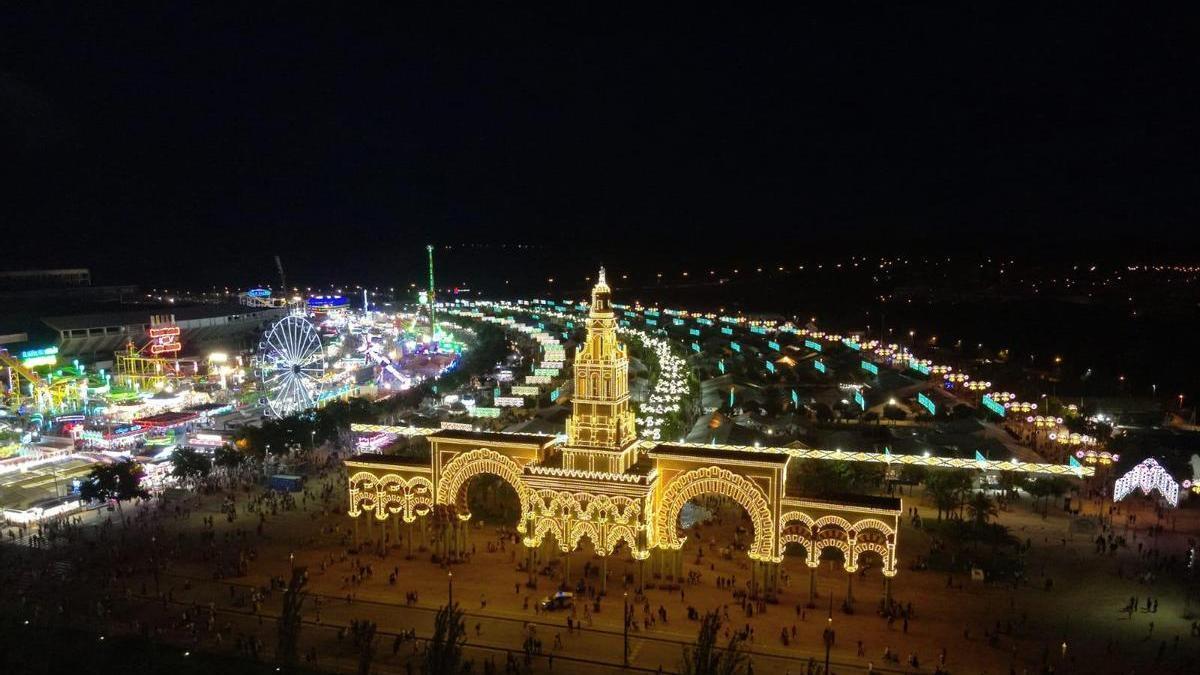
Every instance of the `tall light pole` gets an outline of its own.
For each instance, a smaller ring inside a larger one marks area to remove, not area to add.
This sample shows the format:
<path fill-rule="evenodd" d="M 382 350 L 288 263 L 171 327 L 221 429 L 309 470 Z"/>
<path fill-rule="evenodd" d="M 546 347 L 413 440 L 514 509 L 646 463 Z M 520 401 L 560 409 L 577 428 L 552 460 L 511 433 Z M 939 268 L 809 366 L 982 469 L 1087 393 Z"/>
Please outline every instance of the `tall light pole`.
<path fill-rule="evenodd" d="M 452 608 L 453 604 L 453 575 L 452 571 L 448 571 L 448 607 Z"/>
<path fill-rule="evenodd" d="M 624 642 L 623 653 L 623 666 L 629 668 L 629 648 L 628 639 L 630 612 L 628 601 L 628 591 L 623 592 L 624 599 L 623 620 L 623 638 Z"/>
<path fill-rule="evenodd" d="M 827 625 L 823 633 L 823 639 L 825 647 L 825 665 L 824 672 L 829 673 L 831 647 L 834 641 L 834 632 L 832 626 L 832 593 L 829 602 L 829 611 L 827 619 Z"/>

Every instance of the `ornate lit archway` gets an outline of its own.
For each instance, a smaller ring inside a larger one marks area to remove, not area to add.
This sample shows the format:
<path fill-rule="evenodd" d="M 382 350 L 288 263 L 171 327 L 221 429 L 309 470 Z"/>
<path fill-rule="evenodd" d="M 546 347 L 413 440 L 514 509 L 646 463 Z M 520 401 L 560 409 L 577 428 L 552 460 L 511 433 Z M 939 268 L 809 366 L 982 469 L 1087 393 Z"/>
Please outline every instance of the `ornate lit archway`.
<path fill-rule="evenodd" d="M 665 486 L 660 507 L 657 514 L 656 530 L 660 547 L 678 550 L 686 539 L 678 534 L 678 519 L 683 506 L 691 499 L 706 494 L 716 494 L 730 497 L 745 509 L 751 518 L 754 531 L 754 540 L 748 554 L 754 560 L 778 562 L 776 551 L 776 528 L 769 503 L 762 490 L 747 478 L 715 465 L 689 471 L 675 478 Z"/>
<path fill-rule="evenodd" d="M 517 527 L 518 531 L 524 532 L 529 503 L 529 491 L 521 478 L 522 470 L 521 466 L 507 456 L 489 449 L 482 448 L 463 453 L 456 456 L 444 466 L 436 489 L 436 503 L 449 505 L 457 502 L 463 489 L 472 477 L 483 474 L 492 474 L 507 482 L 515 491 L 520 503 L 521 513 Z M 470 512 L 460 513 L 460 519 L 470 519 Z"/>

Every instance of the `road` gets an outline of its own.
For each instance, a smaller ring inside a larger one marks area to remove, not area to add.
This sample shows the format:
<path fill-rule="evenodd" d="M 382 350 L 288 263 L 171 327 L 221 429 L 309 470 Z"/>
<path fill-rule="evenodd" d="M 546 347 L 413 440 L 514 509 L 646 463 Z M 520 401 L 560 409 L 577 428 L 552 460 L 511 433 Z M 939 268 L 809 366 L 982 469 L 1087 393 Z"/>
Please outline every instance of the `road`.
<path fill-rule="evenodd" d="M 546 653 L 553 652 L 556 663 L 571 663 L 571 672 L 608 672 L 621 667 L 623 637 L 619 629 L 594 627 L 568 632 L 563 615 L 561 622 L 545 620 L 545 613 L 532 621 L 528 616 L 497 610 L 464 612 L 469 637 L 467 644 L 475 655 L 498 655 L 497 660 L 502 661 L 507 650 L 519 655 L 528 630 L 540 638 Z M 377 623 L 380 634 L 386 636 L 380 647 L 390 647 L 391 641 L 398 632 L 414 628 L 420 640 L 431 636 L 437 607 L 428 603 L 411 606 L 358 599 L 348 603 L 345 598 L 311 593 L 312 598 L 320 598 L 319 613 L 311 603 L 305 610 L 306 625 L 323 630 L 348 625 L 354 619 L 369 618 Z M 630 666 L 635 670 L 672 672 L 677 668 L 684 646 L 694 642 L 696 623 L 681 622 L 682 632 L 655 627 L 653 634 L 632 631 L 629 638 Z M 174 600 L 181 604 L 216 602 L 224 620 L 226 615 L 254 624 L 257 620 L 249 611 L 230 606 L 229 586 L 242 591 L 255 587 L 243 582 L 216 581 L 167 573 L 164 577 L 191 583 L 191 591 L 182 591 L 175 585 Z M 805 668 L 810 657 L 823 664 L 824 652 L 752 643 L 749 649 L 757 672 L 799 672 Z M 339 646 L 327 636 L 305 635 L 304 647 L 318 646 L 318 654 L 334 654 Z M 280 593 L 275 592 L 261 608 L 262 615 L 272 621 L 279 615 Z M 861 664 L 839 663 L 836 659 L 830 662 L 842 673 L 866 672 Z M 561 636 L 564 646 L 563 650 L 552 650 L 555 635 Z M 264 638 L 265 644 L 274 645 L 273 627 L 268 639 Z M 876 672 L 904 672 L 875 667 Z M 147 596 L 144 601 L 152 606 L 158 603 Z M 759 636 L 774 641 L 777 636 Z"/>

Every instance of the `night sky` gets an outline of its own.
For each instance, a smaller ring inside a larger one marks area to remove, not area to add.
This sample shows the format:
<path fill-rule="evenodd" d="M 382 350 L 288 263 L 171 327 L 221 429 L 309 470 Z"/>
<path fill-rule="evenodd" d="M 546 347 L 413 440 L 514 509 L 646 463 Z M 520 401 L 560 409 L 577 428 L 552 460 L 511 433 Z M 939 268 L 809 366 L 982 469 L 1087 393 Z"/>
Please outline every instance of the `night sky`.
<path fill-rule="evenodd" d="M 115 13 L 111 8 L 10 2 L 0 15 L 0 130 L 5 168 L 0 210 L 7 266 L 90 265 L 100 281 L 235 283 L 259 278 L 279 253 L 298 277 L 379 279 L 381 268 L 418 261 L 422 244 L 525 242 L 568 254 L 589 247 L 631 260 L 651 260 L 667 251 L 683 257 L 945 248 L 1026 252 L 1070 251 L 1178 255 L 1195 250 L 1199 187 L 1196 78 L 1200 69 L 1193 17 L 1151 13 L 1143 3 L 1089 3 L 1074 10 L 1051 6 L 1029 15 L 1007 4 L 996 10 L 859 6 L 843 15 L 822 15 L 805 5 L 791 13 L 737 14 L 683 6 L 653 14 L 606 5 L 594 13 L 560 6 L 480 10 L 472 4 L 437 18 L 409 11 L 350 15 L 340 6 L 308 12 L 286 3 L 168 3 Z"/>

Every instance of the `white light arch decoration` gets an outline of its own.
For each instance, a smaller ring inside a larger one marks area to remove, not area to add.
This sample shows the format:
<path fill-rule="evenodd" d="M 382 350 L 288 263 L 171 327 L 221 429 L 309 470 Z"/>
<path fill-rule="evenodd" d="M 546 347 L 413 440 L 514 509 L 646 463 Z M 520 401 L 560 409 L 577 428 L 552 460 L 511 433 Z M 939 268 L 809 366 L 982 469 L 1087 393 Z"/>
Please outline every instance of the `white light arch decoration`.
<path fill-rule="evenodd" d="M 367 472 L 359 472 L 349 477 L 349 509 L 348 514 L 353 517 L 357 517 L 365 510 L 373 510 L 377 504 L 378 482 L 374 474 Z"/>
<path fill-rule="evenodd" d="M 1179 493 L 1180 485 L 1154 458 L 1147 458 L 1121 477 L 1115 483 L 1113 497 L 1114 502 L 1122 500 L 1136 489 L 1140 489 L 1145 494 L 1149 494 L 1152 490 L 1157 489 L 1166 501 L 1173 507 L 1178 506 Z"/>
<path fill-rule="evenodd" d="M 664 489 L 665 493 L 657 514 L 656 525 L 659 545 L 665 548 L 679 550 L 686 539 L 678 534 L 678 518 L 684 504 L 693 498 L 705 494 L 718 494 L 732 498 L 748 512 L 753 523 L 754 541 L 748 554 L 751 559 L 768 562 L 780 562 L 781 558 L 777 554 L 775 525 L 769 504 L 761 489 L 747 478 L 716 466 L 710 466 L 689 471 L 672 480 Z"/>
<path fill-rule="evenodd" d="M 457 455 L 443 467 L 440 480 L 437 485 L 435 503 L 448 505 L 454 503 L 468 480 L 474 476 L 487 473 L 497 476 L 508 483 L 516 493 L 522 509 L 517 527 L 518 532 L 525 533 L 529 502 L 529 491 L 521 477 L 523 468 L 509 457 L 493 450 L 482 448 Z M 470 515 L 460 515 L 465 521 Z"/>

